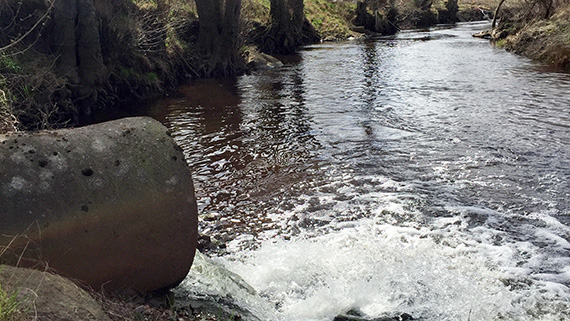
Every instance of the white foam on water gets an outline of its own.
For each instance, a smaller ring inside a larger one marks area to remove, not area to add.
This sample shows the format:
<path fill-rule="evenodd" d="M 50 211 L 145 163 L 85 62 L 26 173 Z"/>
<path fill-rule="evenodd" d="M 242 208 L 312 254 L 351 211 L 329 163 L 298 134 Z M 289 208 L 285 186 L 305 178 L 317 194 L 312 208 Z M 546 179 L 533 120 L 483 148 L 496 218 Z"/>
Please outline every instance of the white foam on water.
<path fill-rule="evenodd" d="M 422 320 L 564 320 L 570 317 L 570 289 L 560 280 L 569 277 L 570 269 L 565 267 L 557 280 L 530 274 L 533 268 L 518 265 L 517 256 L 528 251 L 531 258 L 537 247 L 527 242 L 497 243 L 488 242 L 502 232 L 479 227 L 470 234 L 465 234 L 466 223 L 457 217 L 439 219 L 432 227 L 404 227 L 385 224 L 375 219 L 363 219 L 355 224 L 341 224 L 338 230 L 322 235 L 307 237 L 301 235 L 291 240 L 275 239 L 266 241 L 256 250 L 243 251 L 242 247 L 231 255 L 216 259 L 218 263 L 240 276 L 257 291 L 263 304 L 242 302 L 247 308 L 259 311 L 261 306 L 270 309 L 262 313 L 273 320 L 294 321 L 330 321 L 337 315 L 356 308 L 369 317 L 395 316 L 404 312 Z M 548 259 L 538 254 L 536 265 Z"/>
<path fill-rule="evenodd" d="M 329 321 L 340 314 L 356 308 L 369 318 L 390 317 L 406 313 L 424 321 L 461 320 L 513 320 L 517 321 L 544 320 L 570 320 L 570 259 L 568 255 L 570 229 L 547 212 L 526 215 L 528 222 L 537 221 L 541 224 L 519 224 L 517 232 L 502 229 L 502 224 L 518 214 L 501 212 L 478 206 L 446 206 L 447 216 L 428 218 L 406 206 L 412 194 L 408 193 L 410 186 L 384 178 L 348 177 L 354 183 L 376 185 L 367 192 L 355 196 L 350 190 L 337 189 L 349 200 L 336 202 L 332 208 L 306 213 L 308 203 L 317 198 L 320 203 L 334 202 L 331 196 L 324 192 L 301 196 L 302 201 L 288 211 L 277 212 L 272 216 L 278 227 L 255 237 L 244 233 L 228 244 L 229 255 L 217 258 L 197 260 L 185 284 L 196 293 L 206 293 L 218 297 L 227 297 L 262 320 L 291 321 Z M 324 220 L 324 226 L 298 227 L 304 216 L 307 220 Z M 356 219 L 337 217 L 351 211 L 367 214 Z M 225 269 L 232 277 L 219 277 Z M 292 216 L 298 216 L 299 220 L 291 221 Z M 252 242 L 260 245 L 251 247 Z"/>
<path fill-rule="evenodd" d="M 254 288 L 253 288 L 237 274 L 223 267 L 227 262 L 219 258 L 210 258 L 197 251 L 194 260 L 192 267 L 188 275 L 180 286 L 187 291 L 186 295 L 193 300 L 202 300 L 209 303 L 214 306 L 213 313 L 219 312 L 220 316 L 224 305 L 230 304 L 239 306 L 253 316 L 251 320 L 277 320 L 275 312 L 271 303 L 260 297 Z M 220 311 L 215 311 L 217 307 Z"/>

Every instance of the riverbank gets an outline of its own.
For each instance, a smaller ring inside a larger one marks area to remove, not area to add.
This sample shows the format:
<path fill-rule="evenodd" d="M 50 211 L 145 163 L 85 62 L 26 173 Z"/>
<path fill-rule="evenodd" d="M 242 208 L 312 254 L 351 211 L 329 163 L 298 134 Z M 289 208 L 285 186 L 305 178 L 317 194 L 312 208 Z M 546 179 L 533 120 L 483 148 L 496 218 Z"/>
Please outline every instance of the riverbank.
<path fill-rule="evenodd" d="M 199 36 L 198 12 L 193 1 L 156 2 L 144 0 L 107 2 L 96 0 L 84 15 L 89 16 L 81 30 L 95 27 L 99 23 L 98 31 L 76 36 L 79 42 L 72 42 L 72 46 L 62 43 L 70 40 L 50 35 L 73 33 L 73 26 L 59 24 L 66 19 L 54 17 L 55 2 L 34 0 L 24 3 L 12 0 L 5 2 L 0 30 L 3 39 L 0 43 L 0 133 L 15 130 L 35 130 L 75 126 L 92 122 L 91 115 L 102 109 L 117 108 L 131 102 L 166 95 L 183 82 L 207 76 L 215 76 L 207 66 L 197 44 Z M 360 37 L 367 32 L 393 33 L 400 29 L 424 27 L 437 23 L 482 19 L 482 11 L 492 9 L 484 2 L 458 1 L 458 8 L 447 8 L 444 1 L 439 0 L 420 10 L 415 2 L 406 0 L 391 2 L 389 6 L 375 9 L 368 7 L 369 17 L 377 16 L 374 31 L 364 26 L 356 26 L 356 1 L 304 0 L 306 20 L 303 43 Z M 246 60 L 250 51 L 260 48 L 264 33 L 270 24 L 270 0 L 243 1 L 238 39 L 239 57 L 227 66 L 232 74 L 247 72 Z M 90 60 L 89 64 L 82 64 L 81 60 Z M 90 57 L 97 57 L 93 62 Z"/>
<path fill-rule="evenodd" d="M 505 23 L 500 26 L 499 36 L 504 31 L 507 36 L 497 40 L 497 44 L 503 47 L 507 50 L 548 64 L 570 72 L 570 5 L 558 10 L 553 16 L 548 19 L 539 19 L 528 22 L 509 23 Z"/>
<path fill-rule="evenodd" d="M 188 305 L 183 305 L 177 302 L 171 292 L 156 293 L 145 297 L 139 296 L 112 296 L 98 292 L 88 288 L 82 288 L 71 281 L 58 275 L 45 271 L 20 268 L 4 265 L 0 265 L 0 321 L 33 321 L 37 320 L 48 321 L 70 320 L 101 321 L 153 321 L 166 320 L 189 321 L 204 321 L 233 320 L 222 311 L 210 311 L 195 309 Z"/>

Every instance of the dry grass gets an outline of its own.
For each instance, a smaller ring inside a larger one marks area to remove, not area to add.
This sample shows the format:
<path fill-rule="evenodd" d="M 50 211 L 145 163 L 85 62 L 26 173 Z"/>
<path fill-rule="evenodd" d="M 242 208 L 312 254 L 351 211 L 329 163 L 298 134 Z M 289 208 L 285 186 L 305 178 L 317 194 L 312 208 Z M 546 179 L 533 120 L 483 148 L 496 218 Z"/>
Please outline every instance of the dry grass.
<path fill-rule="evenodd" d="M 5 88 L 0 90 L 0 134 L 3 134 L 17 130 L 16 123 L 17 125 L 17 120 L 13 113 L 12 109 L 12 105 L 9 96 L 9 91 Z M 0 75 L 0 88 L 2 88 L 5 80 Z"/>
<path fill-rule="evenodd" d="M 570 4 L 562 8 L 558 8 L 557 12 L 548 20 L 536 20 L 523 26 L 522 29 L 512 36 L 507 38 L 505 42 L 505 48 L 528 57 L 542 61 L 561 68 L 570 72 Z"/>
<path fill-rule="evenodd" d="M 478 7 L 480 8 L 493 9 L 498 5 L 499 1 L 500 0 L 459 0 L 458 3 L 461 6 Z"/>
<path fill-rule="evenodd" d="M 245 21 L 258 23 L 264 25 L 268 25 L 270 22 L 270 4 L 269 0 L 242 0 L 241 18 Z"/>

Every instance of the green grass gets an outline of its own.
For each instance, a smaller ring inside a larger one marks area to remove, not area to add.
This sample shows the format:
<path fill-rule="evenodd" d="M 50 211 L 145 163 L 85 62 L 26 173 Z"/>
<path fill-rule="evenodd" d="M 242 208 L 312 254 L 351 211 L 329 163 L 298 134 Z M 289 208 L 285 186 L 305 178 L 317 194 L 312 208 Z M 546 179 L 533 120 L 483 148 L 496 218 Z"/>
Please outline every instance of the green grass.
<path fill-rule="evenodd" d="M 507 42 L 506 39 L 497 39 L 496 41 L 495 39 L 494 45 L 498 48 L 505 48 Z"/>
<path fill-rule="evenodd" d="M 459 0 L 458 3 L 460 7 L 464 6 L 465 7 L 478 7 L 484 9 L 493 9 L 498 5 L 499 1 L 500 0 Z M 515 2 L 519 1 L 520 0 L 515 0 Z"/>
<path fill-rule="evenodd" d="M 342 1 L 320 0 L 304 0 L 306 17 L 316 29 L 321 38 L 333 37 L 334 38 L 346 38 L 351 35 L 350 28 L 353 13 L 356 7 L 356 1 Z M 242 16 L 244 20 L 256 22 L 267 26 L 270 22 L 270 0 L 244 0 L 242 6 Z"/>
<path fill-rule="evenodd" d="M 0 54 L 0 72 L 5 73 L 19 73 L 22 69 L 21 65 L 17 62 L 11 57 L 6 55 Z"/>
<path fill-rule="evenodd" d="M 342 1 L 333 2 L 329 0 L 305 0 L 305 13 L 307 18 L 316 29 L 321 38 L 333 37 L 331 38 L 346 38 L 351 35 L 350 28 L 352 18 L 352 14 L 356 7 L 354 2 Z"/>
<path fill-rule="evenodd" d="M 17 291 L 11 294 L 4 290 L 0 283 L 0 321 L 8 321 L 15 320 L 16 316 L 19 315 L 21 306 L 20 302 L 18 298 L 18 293 Z"/>

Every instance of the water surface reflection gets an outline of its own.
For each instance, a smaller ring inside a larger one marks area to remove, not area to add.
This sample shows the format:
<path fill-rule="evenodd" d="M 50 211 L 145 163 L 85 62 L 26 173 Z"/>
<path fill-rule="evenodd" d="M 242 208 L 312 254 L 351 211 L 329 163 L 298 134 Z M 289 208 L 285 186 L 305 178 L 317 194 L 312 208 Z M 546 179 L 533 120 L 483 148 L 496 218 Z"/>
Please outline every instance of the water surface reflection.
<path fill-rule="evenodd" d="M 559 319 L 569 318 L 570 210 L 570 75 L 545 71 L 544 67 L 490 46 L 487 41 L 471 38 L 471 34 L 487 25 L 461 24 L 454 28 L 437 28 L 427 32 L 408 31 L 395 37 L 309 46 L 281 69 L 261 72 L 233 79 L 200 80 L 181 87 L 177 96 L 157 102 L 149 113 L 164 123 L 184 150 L 195 179 L 201 219 L 201 231 L 230 245 L 226 257 L 243 263 L 239 272 L 279 309 L 280 320 L 326 320 L 344 301 L 343 293 L 362 294 L 374 283 L 375 296 L 368 303 L 356 302 L 376 316 L 382 316 L 382 311 L 398 309 L 431 320 L 467 319 L 460 311 L 466 306 L 473 307 L 473 320 L 531 320 L 537 315 Z M 318 317 L 302 304 L 309 299 L 331 308 Z M 257 263 L 278 261 L 277 252 L 288 261 L 262 266 Z M 377 275 L 378 269 L 391 271 L 387 281 Z M 324 252 L 342 252 L 345 247 L 352 251 L 330 258 Z M 302 257 L 307 248 L 313 255 L 310 261 Z M 301 269 L 304 273 L 283 274 L 289 270 Z M 342 258 L 351 257 L 355 261 L 347 265 Z M 336 287 L 347 290 L 330 293 Z M 441 279 L 454 280 L 442 285 Z"/>

